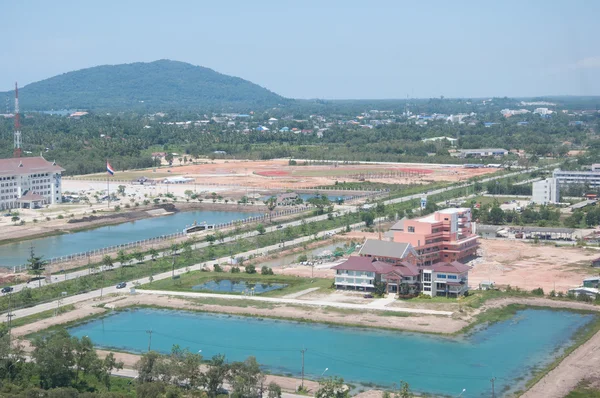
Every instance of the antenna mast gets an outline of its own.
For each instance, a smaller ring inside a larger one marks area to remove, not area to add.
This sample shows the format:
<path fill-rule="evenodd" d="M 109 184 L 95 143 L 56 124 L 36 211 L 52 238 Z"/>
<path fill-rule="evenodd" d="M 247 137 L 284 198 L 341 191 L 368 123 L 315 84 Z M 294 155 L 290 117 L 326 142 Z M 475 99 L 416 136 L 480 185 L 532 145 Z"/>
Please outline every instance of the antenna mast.
<path fill-rule="evenodd" d="M 14 122 L 15 126 L 14 135 L 14 148 L 13 157 L 17 158 L 21 157 L 22 152 L 21 145 L 20 117 L 19 112 L 18 89 L 17 81 L 15 84 L 15 109 Z"/>

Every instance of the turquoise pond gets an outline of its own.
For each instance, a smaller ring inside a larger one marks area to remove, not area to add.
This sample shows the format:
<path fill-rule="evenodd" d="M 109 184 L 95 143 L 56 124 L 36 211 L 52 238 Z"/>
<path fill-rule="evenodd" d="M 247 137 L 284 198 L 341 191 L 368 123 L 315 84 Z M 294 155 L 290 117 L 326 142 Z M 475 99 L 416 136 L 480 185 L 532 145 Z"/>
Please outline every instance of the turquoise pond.
<path fill-rule="evenodd" d="M 202 291 L 218 292 L 239 293 L 249 292 L 249 291 L 253 290 L 255 294 L 259 294 L 284 288 L 288 286 L 287 284 L 275 283 L 251 283 L 243 281 L 221 280 L 212 280 L 192 287 L 193 290 Z"/>
<path fill-rule="evenodd" d="M 351 383 L 372 383 L 389 386 L 402 380 L 407 381 L 413 390 L 432 394 L 457 396 L 464 387 L 467 391 L 462 397 L 490 397 L 490 377 L 496 377 L 496 392 L 530 377 L 532 369 L 549 363 L 560 350 L 568 345 L 576 331 L 593 320 L 594 315 L 539 309 L 521 310 L 509 320 L 497 323 L 459 338 L 446 338 L 423 334 L 332 326 L 297 322 L 170 310 L 146 309 L 135 309 L 115 313 L 72 328 L 70 332 L 76 336 L 89 336 L 97 346 L 139 353 L 147 350 L 148 342 L 147 330 L 152 329 L 152 349 L 169 352 L 173 344 L 177 344 L 194 352 L 201 350 L 205 359 L 221 353 L 226 355 L 229 361 L 243 360 L 252 354 L 271 373 L 299 375 L 301 370 L 301 349 L 305 347 L 305 371 L 308 376 L 315 379 L 328 367 L 327 375 L 340 376 Z"/>
<path fill-rule="evenodd" d="M 101 227 L 84 231 L 8 244 L 0 245 L 0 266 L 4 267 L 25 264 L 30 253 L 30 246 L 34 247 L 36 254 L 41 255 L 46 259 L 94 250 L 116 245 L 128 243 L 183 231 L 185 227 L 191 225 L 196 221 L 200 223 L 216 224 L 245 219 L 263 214 L 258 212 L 203 211 L 191 211 L 189 212 L 179 212 L 172 215 L 149 218 L 121 224 Z"/>

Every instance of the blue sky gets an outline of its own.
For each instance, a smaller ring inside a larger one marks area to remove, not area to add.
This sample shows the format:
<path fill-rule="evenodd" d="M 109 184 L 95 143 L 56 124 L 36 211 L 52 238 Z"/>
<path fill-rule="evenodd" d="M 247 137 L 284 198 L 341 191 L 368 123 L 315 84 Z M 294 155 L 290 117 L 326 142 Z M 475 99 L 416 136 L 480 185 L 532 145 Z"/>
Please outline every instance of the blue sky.
<path fill-rule="evenodd" d="M 167 58 L 204 66 L 249 80 L 287 97 L 343 99 L 366 98 L 451 97 L 524 96 L 569 94 L 574 95 L 600 95 L 600 23 L 600 0 L 461 1 L 307 0 L 178 1 L 174 0 L 18 1 L 0 0 L 0 7 L 0 91 L 12 89 L 15 80 L 23 85 L 69 71 L 98 65 L 150 61 Z"/>

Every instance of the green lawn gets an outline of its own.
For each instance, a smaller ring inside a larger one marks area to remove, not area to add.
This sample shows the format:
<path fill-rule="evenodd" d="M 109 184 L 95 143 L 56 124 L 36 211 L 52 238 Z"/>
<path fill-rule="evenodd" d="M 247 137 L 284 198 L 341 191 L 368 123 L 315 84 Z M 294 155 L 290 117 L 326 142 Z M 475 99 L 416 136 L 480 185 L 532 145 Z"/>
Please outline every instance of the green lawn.
<path fill-rule="evenodd" d="M 600 398 L 600 389 L 595 388 L 590 386 L 590 384 L 588 381 L 584 381 L 579 383 L 576 388 L 569 393 L 565 398 Z"/>
<path fill-rule="evenodd" d="M 317 278 L 306 278 L 284 275 L 272 275 L 250 274 L 242 273 L 236 274 L 220 272 L 209 272 L 196 271 L 183 274 L 177 279 L 165 279 L 146 284 L 139 287 L 141 289 L 161 290 L 170 291 L 193 291 L 200 292 L 197 290 L 192 290 L 192 286 L 215 280 L 222 280 L 243 281 L 258 284 L 279 283 L 289 285 L 284 288 L 263 293 L 259 296 L 272 297 L 279 297 L 311 288 L 327 289 L 331 287 L 333 281 L 331 279 Z M 239 295 L 241 293 L 223 292 L 221 294 L 235 294 Z M 221 293 L 211 291 L 209 293 Z"/>

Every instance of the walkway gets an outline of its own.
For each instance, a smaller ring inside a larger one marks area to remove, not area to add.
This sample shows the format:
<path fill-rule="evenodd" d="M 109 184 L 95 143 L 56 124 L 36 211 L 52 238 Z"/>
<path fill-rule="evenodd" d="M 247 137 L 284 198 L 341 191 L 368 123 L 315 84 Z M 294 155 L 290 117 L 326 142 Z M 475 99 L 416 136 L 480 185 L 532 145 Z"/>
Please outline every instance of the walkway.
<path fill-rule="evenodd" d="M 185 292 L 150 290 L 137 290 L 136 293 L 143 294 L 160 295 L 195 298 L 216 298 L 232 300 L 249 300 L 261 302 L 267 302 L 277 304 L 287 304 L 307 306 L 328 307 L 359 310 L 379 310 L 404 313 L 447 316 L 451 316 L 454 312 L 422 309 L 402 308 L 395 307 L 373 306 L 370 304 L 357 304 L 338 302 L 333 302 L 322 300 L 307 300 L 267 297 L 253 296 L 231 295 L 208 293 Z"/>
<path fill-rule="evenodd" d="M 307 294 L 308 294 L 314 291 L 319 290 L 319 288 L 310 288 L 298 292 L 283 296 L 283 298 L 291 299 L 295 299 Z"/>

